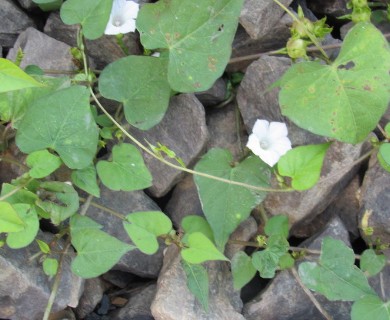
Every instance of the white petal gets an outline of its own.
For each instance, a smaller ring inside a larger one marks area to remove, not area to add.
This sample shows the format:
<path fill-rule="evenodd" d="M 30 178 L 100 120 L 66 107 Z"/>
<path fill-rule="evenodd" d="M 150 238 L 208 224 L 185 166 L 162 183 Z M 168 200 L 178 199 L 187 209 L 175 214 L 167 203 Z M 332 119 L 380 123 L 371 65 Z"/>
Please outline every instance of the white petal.
<path fill-rule="evenodd" d="M 269 122 L 265 120 L 261 120 L 257 119 L 252 130 L 253 134 L 255 134 L 258 138 L 259 139 L 266 137 L 268 135 L 269 123 Z"/>
<path fill-rule="evenodd" d="M 132 1 L 125 1 L 126 3 L 124 8 L 123 8 L 126 19 L 136 19 L 138 15 L 139 8 L 139 4 Z"/>
<path fill-rule="evenodd" d="M 118 27 L 114 26 L 109 20 L 109 23 L 107 25 L 104 33 L 108 35 L 115 35 L 121 33 L 118 31 Z"/>
<path fill-rule="evenodd" d="M 120 0 L 114 0 L 110 16 L 108 23 L 106 27 L 105 34 L 114 35 L 122 33 L 126 33 L 135 31 L 135 18 L 137 17 L 139 9 L 139 4 L 132 1 Z M 117 26 L 114 20 L 121 22 L 121 25 Z"/>
<path fill-rule="evenodd" d="M 280 155 L 276 152 L 272 150 L 266 150 L 260 149 L 260 153 L 259 156 L 261 159 L 262 160 L 271 167 L 272 167 L 279 161 L 280 157 Z"/>
<path fill-rule="evenodd" d="M 288 134 L 288 132 L 286 124 L 281 122 L 271 122 L 269 128 L 269 135 L 271 140 L 274 141 L 282 137 L 286 137 Z"/>
<path fill-rule="evenodd" d="M 256 135 L 257 134 L 252 134 L 248 137 L 248 141 L 246 146 L 252 151 L 255 155 L 260 156 L 261 149 L 259 140 L 258 139 Z"/>
<path fill-rule="evenodd" d="M 275 141 L 275 143 L 271 145 L 270 149 L 276 152 L 281 156 L 285 154 L 289 150 L 293 147 L 291 147 L 291 142 L 287 137 L 283 137 Z"/>
<path fill-rule="evenodd" d="M 136 28 L 135 20 L 127 20 L 126 23 L 116 29 L 118 29 L 121 31 L 118 33 L 126 34 L 124 33 L 134 32 Z"/>

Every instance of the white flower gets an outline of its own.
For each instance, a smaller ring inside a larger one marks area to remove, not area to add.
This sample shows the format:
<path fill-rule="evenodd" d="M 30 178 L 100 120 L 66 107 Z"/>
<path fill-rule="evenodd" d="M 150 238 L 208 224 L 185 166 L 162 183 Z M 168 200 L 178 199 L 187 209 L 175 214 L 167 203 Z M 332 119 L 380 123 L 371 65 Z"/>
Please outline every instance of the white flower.
<path fill-rule="evenodd" d="M 136 27 L 135 20 L 137 17 L 139 9 L 139 4 L 132 1 L 124 0 L 114 0 L 109 20 L 105 30 L 105 34 L 112 35 L 120 34 L 124 34 L 130 32 L 134 32 Z"/>
<path fill-rule="evenodd" d="M 247 147 L 252 150 L 253 153 L 261 158 L 267 164 L 272 167 L 276 164 L 281 156 L 291 149 L 291 142 L 286 135 L 288 134 L 287 127 L 284 123 L 278 122 L 269 122 L 265 120 L 257 120 L 253 128 L 252 133 L 249 137 Z"/>

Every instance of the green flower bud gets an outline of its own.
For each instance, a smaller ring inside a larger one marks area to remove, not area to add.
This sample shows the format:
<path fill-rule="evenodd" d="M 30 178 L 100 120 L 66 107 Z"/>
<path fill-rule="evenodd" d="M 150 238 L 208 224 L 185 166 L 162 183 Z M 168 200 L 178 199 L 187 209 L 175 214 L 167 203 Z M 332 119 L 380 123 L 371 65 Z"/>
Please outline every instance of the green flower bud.
<path fill-rule="evenodd" d="M 287 47 L 286 45 L 288 55 L 293 59 L 301 58 L 303 57 L 307 57 L 306 53 L 307 41 L 305 41 L 301 39 L 296 39 L 290 38 L 287 43 Z"/>

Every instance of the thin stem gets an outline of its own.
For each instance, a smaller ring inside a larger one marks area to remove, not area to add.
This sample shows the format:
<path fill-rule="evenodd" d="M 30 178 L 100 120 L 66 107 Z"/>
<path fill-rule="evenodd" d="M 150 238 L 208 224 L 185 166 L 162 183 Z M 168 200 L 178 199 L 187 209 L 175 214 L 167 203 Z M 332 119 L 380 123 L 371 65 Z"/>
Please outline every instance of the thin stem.
<path fill-rule="evenodd" d="M 85 215 L 87 213 L 89 206 L 90 208 L 91 202 L 94 196 L 92 195 L 88 195 L 87 199 L 84 201 L 84 205 L 82 207 L 80 211 L 80 215 Z"/>
<path fill-rule="evenodd" d="M 377 127 L 387 141 L 388 137 L 389 139 L 388 135 L 381 125 L 380 125 L 378 122 Z"/>
<path fill-rule="evenodd" d="M 309 298 L 318 310 L 324 317 L 324 318 L 328 320 L 332 320 L 333 319 L 328 313 L 321 305 L 310 290 L 304 285 L 299 276 L 295 267 L 294 267 L 290 269 L 292 274 L 300 286 L 304 291 Z"/>
<path fill-rule="evenodd" d="M 99 209 L 107 212 L 117 217 L 122 220 L 126 220 L 125 215 L 124 215 L 104 206 L 98 204 L 92 201 L 90 201 L 90 205 Z M 88 199 L 82 198 L 83 197 L 79 197 L 79 200 L 82 202 L 86 203 Z"/>

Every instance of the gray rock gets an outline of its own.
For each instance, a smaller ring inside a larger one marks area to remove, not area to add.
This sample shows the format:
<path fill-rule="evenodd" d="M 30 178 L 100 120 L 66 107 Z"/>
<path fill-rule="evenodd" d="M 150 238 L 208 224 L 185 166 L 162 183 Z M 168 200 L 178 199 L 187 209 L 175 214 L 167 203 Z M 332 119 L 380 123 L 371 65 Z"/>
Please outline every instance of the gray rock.
<path fill-rule="evenodd" d="M 84 291 L 81 297 L 78 305 L 75 311 L 78 317 L 82 319 L 92 312 L 101 300 L 103 296 L 106 286 L 103 281 L 99 278 L 93 278 L 91 279 L 86 279 L 85 282 Z"/>
<path fill-rule="evenodd" d="M 343 15 L 347 14 L 351 12 L 346 6 L 349 1 L 347 0 L 323 0 L 319 2 L 320 1 L 312 0 L 307 0 L 307 5 L 310 10 L 318 16 L 325 16 L 325 15 L 334 17 L 336 18 Z"/>
<path fill-rule="evenodd" d="M 0 45 L 4 47 L 12 47 L 15 41 L 19 34 L 27 28 L 35 26 L 35 24 L 32 19 L 27 16 L 13 1 L 9 0 L 2 0 L 0 3 Z"/>
<path fill-rule="evenodd" d="M 195 94 L 198 99 L 205 107 L 209 106 L 213 106 L 217 105 L 222 102 L 227 98 L 227 84 L 225 80 L 219 77 L 210 89 L 206 91 L 199 92 Z"/>
<path fill-rule="evenodd" d="M 261 1 L 253 0 L 246 0 L 242 9 L 240 17 L 240 22 L 252 39 L 258 39 L 268 34 L 277 23 L 284 14 L 284 10 L 276 3 L 272 0 L 265 0 Z M 288 6 L 293 0 L 283 0 L 280 1 L 283 5 Z"/>
<path fill-rule="evenodd" d="M 314 187 L 306 191 L 299 192 L 279 193 L 269 193 L 266 198 L 263 204 L 267 212 L 272 215 L 283 214 L 287 214 L 292 225 L 291 234 L 294 234 L 295 228 L 301 228 L 301 226 L 308 223 L 327 208 L 329 204 L 333 201 L 348 184 L 356 173 L 361 163 L 354 163 L 367 149 L 367 143 L 356 144 L 356 146 L 335 142 L 329 147 L 325 158 L 320 180 Z M 276 181 L 273 181 L 274 187 L 277 187 Z"/>
<path fill-rule="evenodd" d="M 14 47 L 8 53 L 7 58 L 13 60 L 15 59 L 19 48 L 23 49 L 24 57 L 20 66 L 22 68 L 32 64 L 36 65 L 43 69 L 49 69 L 71 71 L 77 69 L 72 60 L 72 56 L 70 52 L 70 46 L 62 42 L 56 40 L 33 28 L 28 28 L 23 32 L 22 32 L 15 43 Z"/>
<path fill-rule="evenodd" d="M 27 247 L 16 250 L 11 249 L 5 246 L 0 251 L 0 318 L 24 320 L 35 320 L 42 319 L 51 291 L 54 279 L 49 280 L 48 276 L 44 275 L 42 265 L 37 258 L 30 261 L 29 259 L 40 250 L 35 241 Z M 63 265 L 61 276 L 60 286 L 56 296 L 52 311 L 57 312 L 69 306 L 76 307 L 83 290 L 83 280 L 73 274 L 70 269 L 71 260 L 75 255 L 71 248 L 63 260 Z M 64 241 L 56 239 L 53 234 L 39 232 L 37 238 L 48 243 L 57 241 L 57 247 L 52 248 L 54 252 L 63 250 L 64 246 Z M 59 255 L 53 254 L 53 258 L 59 259 Z"/>
<path fill-rule="evenodd" d="M 209 262 L 205 264 L 209 275 L 209 312 L 205 312 L 202 307 L 189 290 L 186 283 L 186 276 L 181 265 L 181 258 L 178 248 L 172 245 L 168 248 L 164 258 L 164 265 L 162 270 L 158 279 L 156 295 L 151 307 L 152 313 L 156 320 L 207 320 L 225 319 L 234 320 L 244 320 L 244 317 L 239 313 L 242 307 L 242 303 L 238 292 L 234 291 L 232 285 L 232 279 L 228 264 L 225 262 Z"/>
<path fill-rule="evenodd" d="M 134 290 L 134 294 L 130 298 L 125 306 L 109 314 L 110 319 L 114 320 L 143 319 L 148 320 L 148 319 L 152 320 L 153 318 L 150 308 L 156 292 L 157 287 L 156 284 L 150 284 Z"/>
<path fill-rule="evenodd" d="M 129 286 L 131 284 L 130 283 L 134 282 L 137 277 L 137 276 L 134 275 L 127 272 L 125 272 L 117 270 L 110 270 L 102 275 L 102 278 L 110 284 L 111 284 L 119 288 L 123 289 Z"/>
<path fill-rule="evenodd" d="M 246 320 L 271 320 L 275 319 L 282 320 L 292 320 L 323 319 L 323 317 L 310 300 L 298 283 L 290 271 L 285 270 L 278 273 L 265 290 L 244 306 L 243 312 Z M 348 232 L 339 218 L 335 217 L 330 222 L 322 233 L 306 241 L 304 247 L 311 249 L 320 250 L 323 238 L 327 236 L 344 241 L 349 246 Z M 341 320 L 350 320 L 351 302 L 330 301 L 320 294 L 313 293 L 316 298 L 323 307 L 334 319 Z"/>
<path fill-rule="evenodd" d="M 282 115 L 280 109 L 278 101 L 278 95 L 279 89 L 270 90 L 269 87 L 277 80 L 281 77 L 291 64 L 291 60 L 286 58 L 263 56 L 249 66 L 245 75 L 240 85 L 237 96 L 238 105 L 248 132 L 251 132 L 256 119 L 264 119 L 270 121 L 274 121 L 285 122 L 287 125 L 290 139 L 293 145 L 302 145 L 320 143 L 325 142 L 324 138 L 311 133 L 298 127 Z"/>
<path fill-rule="evenodd" d="M 92 200 L 98 204 L 111 209 L 121 214 L 126 215 L 133 212 L 144 211 L 160 211 L 159 207 L 142 191 L 127 192 L 117 191 L 113 191 L 101 186 L 101 198 Z M 153 255 L 146 255 L 136 249 L 126 253 L 112 269 L 133 273 L 141 277 L 156 278 L 162 265 L 163 257 L 162 253 L 164 248 L 161 244 L 159 251 Z M 91 205 L 87 211 L 87 215 L 97 222 L 103 225 L 103 230 L 122 241 L 127 243 L 131 243 L 130 239 L 123 227 L 120 219 L 98 208 Z"/>
<path fill-rule="evenodd" d="M 20 5 L 20 6 L 29 11 L 37 8 L 38 7 L 37 4 L 36 4 L 31 0 L 18 0 L 18 1 Z"/>
<path fill-rule="evenodd" d="M 380 239 L 381 243 L 390 243 L 390 213 L 388 209 L 390 201 L 390 174 L 382 168 L 377 159 L 376 154 L 370 158 L 369 167 L 364 177 L 364 178 L 361 190 L 361 208 L 359 214 L 359 222 L 362 223 L 363 216 L 365 221 L 361 227 L 373 227 L 373 235 L 369 238 L 374 239 Z"/>
<path fill-rule="evenodd" d="M 192 174 L 187 174 L 175 187 L 173 191 L 172 195 L 166 206 L 164 210 L 169 216 L 177 229 L 180 227 L 183 218 L 188 215 L 195 215 L 204 216 L 201 204 L 195 183 Z"/>
<path fill-rule="evenodd" d="M 115 36 L 110 36 L 105 35 L 95 40 L 90 40 L 86 39 L 86 51 L 96 64 L 97 68 L 102 69 L 108 64 L 118 59 L 126 56 L 126 55 L 117 43 Z M 78 25 L 67 25 L 63 23 L 58 12 L 52 12 L 49 16 L 44 29 L 44 33 L 73 47 L 77 46 L 77 42 L 76 38 Z M 142 53 L 138 41 L 138 37 L 136 33 L 129 33 L 124 35 L 123 40 L 124 43 L 128 49 L 130 55 L 137 55 Z"/>
<path fill-rule="evenodd" d="M 136 129 L 131 129 L 131 132 L 142 142 L 146 140 L 155 146 L 159 142 L 174 151 L 177 156 L 181 158 L 187 167 L 191 167 L 202 153 L 206 144 L 208 137 L 208 132 L 205 119 L 205 111 L 201 104 L 193 94 L 182 94 L 171 98 L 169 108 L 163 119 L 158 125 L 147 131 L 143 131 Z M 144 156 L 145 162 L 153 177 L 153 186 L 147 190 L 155 197 L 163 197 L 182 177 L 184 172 L 171 168 L 157 160 L 150 155 L 144 152 Z"/>

